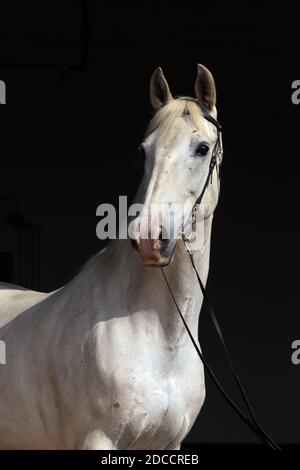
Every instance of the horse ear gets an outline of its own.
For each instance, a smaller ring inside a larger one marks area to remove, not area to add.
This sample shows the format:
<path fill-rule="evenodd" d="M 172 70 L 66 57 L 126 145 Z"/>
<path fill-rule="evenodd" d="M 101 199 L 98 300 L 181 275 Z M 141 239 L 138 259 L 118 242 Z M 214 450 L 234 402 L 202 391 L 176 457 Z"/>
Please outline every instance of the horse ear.
<path fill-rule="evenodd" d="M 169 103 L 173 98 L 171 93 L 167 82 L 162 71 L 161 67 L 158 67 L 152 75 L 150 82 L 150 100 L 152 105 L 155 110 Z"/>
<path fill-rule="evenodd" d="M 216 89 L 214 79 L 211 73 L 207 68 L 200 64 L 197 64 L 197 75 L 195 85 L 195 90 L 196 96 L 201 107 L 208 110 L 208 111 L 212 111 L 216 104 Z"/>

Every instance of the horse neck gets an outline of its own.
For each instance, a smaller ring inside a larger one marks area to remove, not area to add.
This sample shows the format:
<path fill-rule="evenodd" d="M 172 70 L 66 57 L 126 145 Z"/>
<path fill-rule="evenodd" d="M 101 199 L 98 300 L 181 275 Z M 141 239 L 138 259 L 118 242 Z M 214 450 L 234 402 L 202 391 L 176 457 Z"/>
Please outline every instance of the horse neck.
<path fill-rule="evenodd" d="M 145 315 L 145 325 L 149 316 L 149 311 L 156 312 L 159 317 L 159 321 L 169 336 L 170 342 L 174 343 L 174 336 L 178 337 L 184 333 L 183 326 L 170 293 L 165 282 L 160 268 L 152 268 L 146 267 L 139 261 L 139 256 L 131 246 L 129 240 L 118 240 L 112 243 L 105 254 L 106 260 L 106 276 L 111 284 L 106 287 L 112 292 L 111 296 L 116 296 L 116 285 L 118 290 L 118 299 L 126 308 L 128 315 L 135 314 Z M 199 288 L 197 279 L 187 252 L 182 240 L 178 240 L 174 260 L 170 265 L 164 268 L 164 272 L 181 311 L 187 320 L 194 335 L 197 334 L 199 314 L 203 298 Z M 203 283 L 206 284 L 209 266 L 209 258 L 212 216 L 205 220 L 199 230 L 204 230 L 203 246 L 201 250 L 193 252 L 196 267 Z"/>

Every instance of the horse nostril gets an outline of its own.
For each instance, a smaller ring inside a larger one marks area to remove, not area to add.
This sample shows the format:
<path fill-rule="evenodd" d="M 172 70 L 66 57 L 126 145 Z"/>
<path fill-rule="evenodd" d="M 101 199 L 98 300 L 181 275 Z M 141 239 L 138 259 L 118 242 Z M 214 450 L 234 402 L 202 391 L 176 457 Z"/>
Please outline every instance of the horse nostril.
<path fill-rule="evenodd" d="M 159 235 L 160 245 L 160 250 L 162 254 L 168 247 L 170 240 L 166 233 L 165 234 L 163 230 L 161 227 Z"/>
<path fill-rule="evenodd" d="M 135 239 L 131 239 L 131 245 L 137 252 L 138 250 L 138 245 L 136 240 Z"/>

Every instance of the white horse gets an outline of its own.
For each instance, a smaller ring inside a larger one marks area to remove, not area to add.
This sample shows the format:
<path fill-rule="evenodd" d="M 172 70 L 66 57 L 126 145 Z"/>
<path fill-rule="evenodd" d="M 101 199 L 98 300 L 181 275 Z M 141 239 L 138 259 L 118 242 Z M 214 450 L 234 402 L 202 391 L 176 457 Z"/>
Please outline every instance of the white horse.
<path fill-rule="evenodd" d="M 145 155 L 145 172 L 136 198 L 149 209 L 157 235 L 147 240 L 139 237 L 136 241 L 137 250 L 133 250 L 129 240 L 117 240 L 110 243 L 107 249 L 94 256 L 71 282 L 57 291 L 48 294 L 9 288 L 4 285 L 0 292 L 0 339 L 6 343 L 6 365 L 0 365 L 0 448 L 6 449 L 178 449 L 191 428 L 204 402 L 205 389 L 203 368 L 179 316 L 164 280 L 160 266 L 165 266 L 165 273 L 181 310 L 195 338 L 197 338 L 198 320 L 202 297 L 182 240 L 161 240 L 159 235 L 164 223 L 159 214 L 151 209 L 153 204 L 195 203 L 205 182 L 211 155 L 217 136 L 214 126 L 203 117 L 204 109 L 216 118 L 216 93 L 213 77 L 205 67 L 199 65 L 195 87 L 197 98 L 173 98 L 161 69 L 157 69 L 152 76 L 150 86 L 151 102 L 156 112 L 148 128 L 142 145 Z M 204 284 L 208 276 L 210 243 L 213 214 L 218 198 L 218 178 L 215 170 L 203 200 L 205 207 L 203 223 L 196 225 L 204 241 L 202 248 L 194 254 L 195 263 Z M 143 227 L 144 219 L 142 214 L 136 222 Z M 177 232 L 181 230 L 180 222 L 174 219 Z"/>

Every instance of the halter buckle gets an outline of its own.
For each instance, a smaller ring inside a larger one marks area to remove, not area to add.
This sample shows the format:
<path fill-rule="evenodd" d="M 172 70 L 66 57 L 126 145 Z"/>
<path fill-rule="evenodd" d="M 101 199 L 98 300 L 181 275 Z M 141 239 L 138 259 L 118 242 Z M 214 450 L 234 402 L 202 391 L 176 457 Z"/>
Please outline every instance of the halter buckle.
<path fill-rule="evenodd" d="M 190 247 L 189 246 L 190 240 L 186 237 L 184 232 L 182 232 L 182 239 L 186 249 L 189 254 L 191 251 Z"/>

